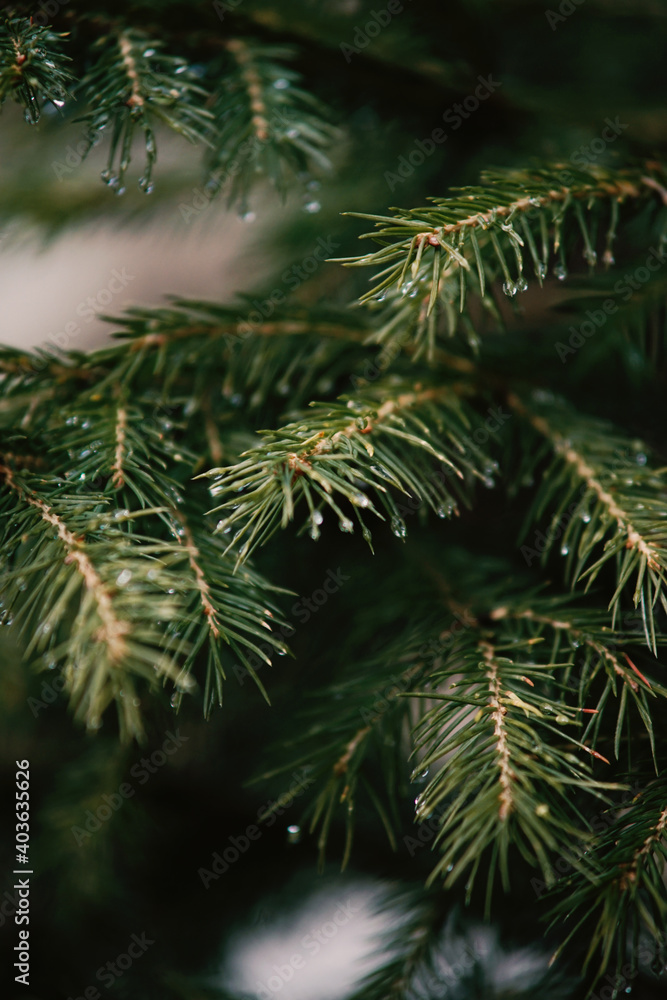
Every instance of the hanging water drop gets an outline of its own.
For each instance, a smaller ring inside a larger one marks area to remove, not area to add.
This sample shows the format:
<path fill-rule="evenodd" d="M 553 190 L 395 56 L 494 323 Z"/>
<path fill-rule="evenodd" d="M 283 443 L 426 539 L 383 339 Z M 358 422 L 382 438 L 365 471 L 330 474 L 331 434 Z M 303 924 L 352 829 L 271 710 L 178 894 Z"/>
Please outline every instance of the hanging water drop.
<path fill-rule="evenodd" d="M 566 544 L 562 545 L 560 551 L 561 555 L 565 556 L 569 554 L 569 548 Z"/>
<path fill-rule="evenodd" d="M 252 211 L 245 211 L 240 217 L 243 222 L 247 224 L 253 223 L 256 219 L 256 213 Z"/>
<path fill-rule="evenodd" d="M 539 262 L 537 266 L 537 274 L 541 281 L 546 277 L 547 273 L 547 265 L 543 262 Z"/>
<path fill-rule="evenodd" d="M 638 465 L 642 466 L 646 464 L 647 460 L 647 455 L 642 452 L 638 452 L 635 456 L 635 461 Z"/>
<path fill-rule="evenodd" d="M 597 261 L 597 255 L 596 251 L 589 247 L 586 247 L 583 252 L 583 256 L 586 261 L 591 267 L 595 265 Z"/>
<path fill-rule="evenodd" d="M 608 249 L 604 251 L 603 258 L 603 264 L 607 267 L 613 266 L 615 263 L 615 259 L 612 252 Z"/>
<path fill-rule="evenodd" d="M 323 515 L 319 510 L 315 510 L 312 515 L 312 520 L 315 524 L 320 525 L 323 523 Z"/>
<path fill-rule="evenodd" d="M 360 492 L 355 494 L 350 498 L 352 503 L 360 507 L 365 508 L 369 507 L 370 503 L 368 496 Z"/>
<path fill-rule="evenodd" d="M 407 529 L 405 523 L 401 517 L 397 516 L 393 516 L 391 520 L 391 528 L 395 536 L 401 538 L 405 538 L 407 534 Z"/>
<path fill-rule="evenodd" d="M 282 78 L 278 78 L 273 83 L 273 87 L 278 90 L 283 90 L 289 88 L 289 80 Z"/>
<path fill-rule="evenodd" d="M 517 285 L 512 281 L 505 281 L 502 286 L 502 289 L 505 295 L 509 297 L 514 297 L 517 292 Z"/>
<path fill-rule="evenodd" d="M 554 276 L 560 281 L 564 281 L 568 273 L 566 267 L 562 262 L 559 262 L 554 265 L 553 272 Z"/>
<path fill-rule="evenodd" d="M 299 825 L 294 824 L 287 827 L 287 840 L 288 844 L 296 844 L 300 842 L 301 838 L 301 829 Z"/>
<path fill-rule="evenodd" d="M 127 569 L 123 569 L 119 574 L 116 579 L 116 585 L 119 587 L 124 587 L 132 578 L 132 572 Z"/>
<path fill-rule="evenodd" d="M 354 529 L 353 521 L 348 518 L 344 518 L 339 521 L 339 529 L 346 533 L 352 533 Z"/>
<path fill-rule="evenodd" d="M 413 778 L 413 782 L 417 784 L 426 784 L 429 774 L 429 769 L 427 766 L 423 771 L 419 773 Z"/>
<path fill-rule="evenodd" d="M 321 204 L 318 200 L 313 200 L 306 203 L 303 207 L 303 211 L 309 214 L 314 214 L 318 213 L 321 209 Z"/>
<path fill-rule="evenodd" d="M 40 113 L 36 104 L 33 99 L 28 107 L 25 108 L 24 113 L 24 120 L 31 125 L 37 125 L 40 119 Z"/>
<path fill-rule="evenodd" d="M 319 528 L 314 524 L 312 524 L 309 533 L 310 538 L 314 540 L 318 540 L 321 534 Z"/>
<path fill-rule="evenodd" d="M 528 289 L 528 283 L 524 276 L 520 276 L 516 284 L 517 290 L 522 293 Z"/>

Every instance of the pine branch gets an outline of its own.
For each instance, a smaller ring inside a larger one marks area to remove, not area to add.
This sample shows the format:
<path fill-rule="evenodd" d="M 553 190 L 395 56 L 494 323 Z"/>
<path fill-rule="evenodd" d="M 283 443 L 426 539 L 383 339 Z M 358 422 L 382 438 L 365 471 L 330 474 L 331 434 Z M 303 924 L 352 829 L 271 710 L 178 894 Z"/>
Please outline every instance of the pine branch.
<path fill-rule="evenodd" d="M 5 465 L 0 470 L 7 488 L 3 504 L 3 547 L 11 556 L 11 570 L 5 574 L 7 605 L 29 639 L 26 654 L 39 653 L 42 665 L 62 668 L 75 716 L 93 730 L 99 728 L 103 712 L 112 701 L 116 701 L 122 737 L 139 737 L 142 731 L 135 682 L 140 677 L 152 684 L 164 677 L 178 678 L 175 662 L 160 649 L 163 639 L 160 624 L 176 615 L 179 598 L 173 596 L 182 585 L 170 567 L 174 564 L 174 547 L 139 536 L 128 536 L 119 523 L 131 517 L 127 512 L 119 519 L 110 514 L 105 496 L 70 494 L 67 482 L 22 474 Z"/>
<path fill-rule="evenodd" d="M 482 305 L 499 321 L 499 312 L 486 290 L 497 278 L 510 299 L 529 287 L 524 271 L 526 253 L 530 256 L 535 276 L 541 286 L 554 256 L 553 272 L 560 280 L 567 276 L 566 243 L 572 231 L 582 234 L 584 259 L 592 269 L 598 259 L 593 233 L 604 209 L 610 213 L 603 259 L 606 266 L 613 264 L 612 246 L 616 235 L 619 202 L 653 199 L 663 189 L 664 169 L 655 162 L 642 167 L 619 171 L 593 166 L 578 170 L 559 166 L 529 170 L 486 171 L 482 177 L 482 186 L 456 189 L 457 193 L 447 198 L 432 198 L 433 205 L 407 211 L 394 209 L 395 217 L 347 213 L 376 223 L 376 231 L 364 235 L 380 243 L 382 248 L 359 256 L 339 259 L 349 267 L 381 266 L 372 289 L 360 297 L 363 304 L 390 297 L 388 313 L 380 334 L 386 340 L 395 324 L 411 332 L 418 347 L 433 354 L 437 327 L 437 309 L 445 312 L 450 335 L 456 330 L 456 307 L 463 315 L 470 281 Z M 474 346 L 478 341 L 473 327 L 469 322 L 464 326 Z M 562 183 L 565 172 L 569 183 Z"/>
<path fill-rule="evenodd" d="M 649 678 L 635 663 L 622 646 L 631 647 L 643 642 L 643 635 L 635 629 L 610 628 L 606 623 L 608 617 L 602 612 L 567 605 L 566 598 L 551 598 L 523 593 L 509 599 L 504 595 L 503 604 L 492 609 L 490 613 L 491 620 L 515 623 L 518 638 L 550 641 L 550 658 L 557 659 L 565 642 L 568 656 L 574 655 L 575 667 L 564 675 L 565 682 L 578 689 L 579 709 L 592 717 L 582 736 L 583 741 L 592 740 L 592 746 L 596 746 L 602 737 L 606 709 L 616 708 L 613 729 L 614 748 L 617 759 L 620 754 L 620 744 L 629 705 L 634 705 L 650 739 L 656 770 L 654 728 L 650 699 L 667 697 L 667 688 L 653 676 Z M 664 643 L 664 637 L 656 636 L 659 642 Z M 650 666 L 658 667 L 654 659 Z M 600 688 L 602 678 L 605 686 Z"/>
<path fill-rule="evenodd" d="M 306 816 L 311 815 L 310 832 L 318 831 L 319 857 L 322 866 L 331 828 L 337 813 L 344 815 L 346 835 L 342 866 L 346 867 L 351 855 L 357 811 L 362 803 L 370 805 L 378 817 L 392 847 L 396 848 L 396 802 L 403 784 L 402 777 L 409 748 L 405 746 L 405 728 L 411 714 L 410 702 L 401 696 L 424 679 L 425 663 L 419 660 L 417 651 L 424 645 L 424 625 L 359 665 L 344 679 L 321 692 L 317 704 L 308 714 L 299 736 L 281 749 L 281 756 L 289 756 L 289 760 L 261 776 L 264 780 L 306 764 L 316 784 L 314 799 L 306 810 Z M 383 789 L 378 788 L 378 766 L 381 771 Z"/>
<path fill-rule="evenodd" d="M 417 818 L 424 819 L 439 810 L 439 830 L 436 840 L 441 856 L 428 881 L 443 877 L 446 889 L 467 873 L 466 893 L 469 899 L 480 864 L 490 850 L 486 895 L 488 908 L 497 867 L 506 891 L 509 887 L 508 847 L 513 843 L 530 864 L 538 865 L 550 880 L 549 855 L 589 837 L 584 820 L 572 799 L 573 792 L 602 795 L 602 789 L 616 787 L 596 781 L 570 750 L 559 749 L 562 744 L 602 757 L 561 727 L 579 728 L 580 714 L 561 697 L 553 707 L 555 682 L 552 671 L 566 667 L 568 663 L 533 662 L 534 640 L 503 642 L 502 637 L 485 639 L 471 633 L 458 650 L 454 650 L 429 674 L 430 691 L 414 694 L 436 704 L 426 712 L 415 733 L 415 751 L 420 757 L 419 769 L 441 765 L 417 801 Z"/>
<path fill-rule="evenodd" d="M 619 972 L 628 952 L 632 970 L 636 971 L 640 953 L 648 951 L 653 960 L 651 964 L 660 964 L 667 932 L 667 900 L 665 896 L 664 871 L 667 858 L 667 813 L 663 780 L 651 784 L 637 794 L 627 808 L 617 808 L 612 820 L 599 836 L 585 867 L 560 880 L 555 890 L 556 900 L 551 912 L 552 924 L 563 924 L 572 928 L 556 954 L 561 953 L 571 939 L 578 940 L 585 928 L 585 940 L 590 943 L 586 954 L 585 969 L 596 956 L 600 959 L 595 978 L 602 976 L 614 958 Z"/>
<path fill-rule="evenodd" d="M 549 443 L 554 459 L 536 499 L 533 517 L 539 517 L 547 505 L 558 499 L 558 507 L 551 526 L 556 525 L 575 496 L 580 498 L 562 533 L 561 554 L 567 556 L 568 573 L 573 585 L 584 578 L 588 590 L 607 561 L 615 560 L 617 585 L 609 605 L 612 612 L 612 628 L 616 621 L 625 587 L 634 578 L 633 605 L 641 607 L 647 644 L 656 656 L 657 644 L 655 616 L 657 603 L 667 610 L 667 597 L 664 591 L 667 567 L 664 496 L 667 485 L 663 470 L 650 468 L 640 444 L 620 437 L 609 424 L 583 417 L 562 407 L 550 406 L 548 411 L 536 401 L 528 406 L 514 394 L 508 402 Z M 592 561 L 600 542 L 607 537 L 603 551 Z M 545 553 L 549 551 L 555 531 L 549 531 Z M 636 460 L 631 464 L 626 457 L 633 454 Z"/>
<path fill-rule="evenodd" d="M 291 631 L 281 618 L 272 598 L 281 589 L 273 586 L 248 566 L 235 575 L 233 562 L 225 553 L 225 547 L 221 540 L 213 537 L 204 522 L 203 511 L 199 509 L 188 516 L 181 510 L 172 510 L 172 516 L 176 525 L 176 534 L 186 553 L 189 572 L 194 576 L 194 586 L 183 618 L 172 623 L 166 631 L 166 643 L 171 655 L 181 664 L 180 680 L 194 669 L 201 649 L 206 653 L 204 693 L 204 710 L 207 717 L 215 704 L 223 705 L 223 683 L 226 679 L 225 664 L 225 645 L 231 650 L 236 660 L 241 662 L 268 702 L 269 697 L 252 664 L 251 657 L 257 657 L 270 666 L 272 661 L 262 647 L 267 641 L 277 655 L 285 655 L 288 651 L 284 641 L 279 637 L 278 628 L 284 636 Z M 177 691 L 173 699 L 174 706 L 179 706 L 183 696 Z"/>
<path fill-rule="evenodd" d="M 24 116 L 27 124 L 38 124 L 42 105 L 46 100 L 60 109 L 64 105 L 73 77 L 67 65 L 70 59 L 60 51 L 61 42 L 67 35 L 32 23 L 32 19 L 13 17 L 0 24 L 0 105 L 9 97 L 24 105 Z"/>
<path fill-rule="evenodd" d="M 403 1000 L 408 997 L 422 998 L 437 987 L 442 980 L 442 956 L 438 955 L 438 947 L 441 943 L 444 919 L 438 899 L 429 893 L 403 890 L 394 892 L 388 899 L 382 899 L 382 913 L 390 910 L 398 916 L 390 930 L 384 932 L 379 943 L 386 960 L 377 970 L 365 977 L 362 983 L 349 1000 Z"/>
<path fill-rule="evenodd" d="M 291 177 L 301 178 L 316 168 L 327 173 L 332 167 L 326 152 L 340 134 L 330 123 L 330 113 L 318 100 L 299 86 L 299 75 L 283 64 L 294 56 L 291 49 L 265 45 L 234 37 L 225 42 L 227 58 L 213 75 L 218 77 L 215 99 L 212 109 L 216 124 L 216 133 L 205 164 L 210 174 L 209 187 L 212 191 L 225 190 L 229 206 L 239 200 L 243 206 L 258 174 L 265 175 L 284 196 Z"/>
<path fill-rule="evenodd" d="M 100 38 L 94 46 L 98 54 L 97 60 L 81 82 L 80 91 L 91 109 L 77 120 L 87 123 L 88 150 L 92 147 L 98 134 L 111 125 L 112 131 L 108 162 L 101 178 L 118 194 L 124 193 L 124 178 L 130 163 L 132 144 L 136 128 L 144 132 L 146 164 L 138 186 L 148 194 L 153 190 L 152 173 L 157 154 L 154 125 L 159 121 L 191 142 L 208 142 L 212 119 L 211 113 L 203 106 L 208 94 L 184 59 L 164 53 L 164 44 L 137 30 L 127 29 L 117 34 L 110 34 Z"/>
<path fill-rule="evenodd" d="M 240 542 L 239 563 L 280 526 L 284 528 L 293 519 L 297 504 L 305 498 L 310 512 L 310 537 L 318 538 L 322 504 L 331 508 L 338 518 L 341 531 L 353 532 L 354 524 L 334 498 L 337 494 L 351 504 L 368 542 L 371 536 L 359 512 L 364 509 L 383 518 L 363 488 L 372 490 L 385 508 L 395 535 L 404 537 L 407 529 L 388 486 L 415 497 L 443 517 L 458 513 L 458 502 L 467 502 L 466 481 L 473 477 L 488 481 L 490 462 L 476 446 L 460 440 L 471 419 L 452 386 L 429 388 L 388 383 L 364 398 L 350 397 L 346 404 L 316 404 L 303 422 L 290 424 L 278 430 L 262 432 L 263 444 L 244 453 L 238 465 L 206 473 L 215 479 L 211 494 L 230 496 L 213 510 L 227 514 L 218 529 L 238 527 L 229 547 Z M 434 475 L 429 462 L 439 459 L 451 481 Z"/>

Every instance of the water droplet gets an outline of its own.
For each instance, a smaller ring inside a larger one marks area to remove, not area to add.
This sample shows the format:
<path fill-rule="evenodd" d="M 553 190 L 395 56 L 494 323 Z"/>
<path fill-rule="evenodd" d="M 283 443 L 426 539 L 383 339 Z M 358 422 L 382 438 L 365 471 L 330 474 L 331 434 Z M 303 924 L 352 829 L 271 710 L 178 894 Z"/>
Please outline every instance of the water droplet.
<path fill-rule="evenodd" d="M 405 538 L 407 534 L 407 529 L 404 520 L 396 515 L 391 518 L 391 529 L 395 536 L 401 538 Z"/>
<path fill-rule="evenodd" d="M 538 277 L 542 280 L 546 277 L 547 273 L 547 265 L 543 262 L 539 262 L 536 269 Z"/>
<path fill-rule="evenodd" d="M 122 520 L 128 518 L 131 512 L 127 509 L 120 509 L 115 511 L 113 516 L 115 520 Z"/>
<path fill-rule="evenodd" d="M 56 107 L 61 108 L 65 106 L 65 100 L 53 99 L 52 103 L 56 106 Z"/>
<path fill-rule="evenodd" d="M 301 838 L 301 829 L 299 825 L 294 824 L 287 827 L 287 840 L 288 844 L 296 844 L 300 842 Z"/>
<path fill-rule="evenodd" d="M 309 533 L 310 538 L 314 540 L 318 540 L 321 533 L 318 527 L 314 524 L 312 524 Z"/>
<path fill-rule="evenodd" d="M 252 211 L 247 211 L 240 216 L 242 222 L 249 224 L 253 223 L 256 219 L 256 213 Z"/>
<path fill-rule="evenodd" d="M 355 494 L 350 498 L 352 503 L 360 507 L 365 508 L 369 507 L 370 503 L 368 496 L 360 492 Z"/>
<path fill-rule="evenodd" d="M 615 263 L 615 259 L 612 252 L 609 250 L 605 250 L 603 256 L 603 262 L 606 267 L 613 266 Z"/>
<path fill-rule="evenodd" d="M 25 108 L 24 113 L 24 119 L 27 123 L 31 125 L 35 125 L 39 122 L 40 118 L 40 113 L 38 109 L 35 104 L 31 104 L 30 106 Z"/>
<path fill-rule="evenodd" d="M 489 489 L 494 488 L 495 486 L 495 481 L 493 477 L 489 476 L 485 476 L 482 481 L 484 486 Z"/>
<path fill-rule="evenodd" d="M 584 523 L 588 523 L 591 521 L 591 517 L 590 513 L 586 512 L 581 515 L 581 519 Z"/>
<path fill-rule="evenodd" d="M 145 58 L 149 58 L 153 56 L 154 55 L 156 50 L 153 48 L 147 48 L 147 49 L 143 51 L 143 55 Z"/>
<path fill-rule="evenodd" d="M 339 521 L 339 529 L 344 532 L 348 533 L 352 533 L 354 529 L 353 521 L 348 518 L 344 518 Z"/>
<path fill-rule="evenodd" d="M 278 78 L 273 83 L 273 87 L 278 90 L 283 90 L 288 88 L 290 84 L 288 80 L 283 78 Z"/>
<path fill-rule="evenodd" d="M 562 545 L 560 551 L 561 555 L 565 556 L 568 555 L 569 551 L 569 547 L 566 545 Z"/>
<path fill-rule="evenodd" d="M 119 197 L 124 195 L 126 190 L 125 186 L 124 185 L 120 185 L 114 188 L 114 194 Z"/>
<path fill-rule="evenodd" d="M 429 768 L 427 767 L 421 772 L 417 774 L 413 777 L 413 783 L 420 784 L 424 784 L 427 782 L 429 774 Z"/>
<path fill-rule="evenodd" d="M 446 518 L 452 515 L 456 508 L 454 504 L 450 502 L 445 505 L 440 505 L 436 510 L 436 515 L 440 518 Z"/>
<path fill-rule="evenodd" d="M 154 185 L 147 176 L 143 176 L 139 179 L 138 184 L 139 188 L 147 195 L 153 193 L 154 189 Z"/>
<path fill-rule="evenodd" d="M 597 255 L 596 251 L 591 248 L 585 248 L 583 252 L 583 256 L 586 261 L 590 266 L 594 266 L 597 261 Z"/>
<path fill-rule="evenodd" d="M 127 569 L 123 569 L 118 575 L 116 579 L 116 585 L 119 587 L 124 587 L 132 578 L 132 572 Z"/>
<path fill-rule="evenodd" d="M 635 461 L 638 465 L 642 466 L 647 463 L 647 455 L 639 451 L 635 456 Z"/>
<path fill-rule="evenodd" d="M 323 523 L 323 516 L 321 512 L 317 510 L 315 510 L 312 515 L 312 520 L 315 524 L 320 525 Z"/>
<path fill-rule="evenodd" d="M 559 262 L 554 265 L 553 272 L 554 276 L 559 280 L 562 281 L 566 278 L 568 273 L 566 268 L 564 264 Z"/>
<path fill-rule="evenodd" d="M 525 277 L 521 276 L 517 281 L 517 290 L 521 292 L 528 290 L 528 283 Z"/>
<path fill-rule="evenodd" d="M 514 297 L 517 292 L 517 285 L 512 281 L 505 281 L 502 286 L 502 289 L 506 296 L 510 297 Z"/>
<path fill-rule="evenodd" d="M 318 213 L 321 209 L 321 205 L 319 201 L 315 200 L 306 203 L 303 207 L 303 211 L 309 214 L 313 214 Z"/>
<path fill-rule="evenodd" d="M 179 692 L 175 692 L 170 699 L 170 704 L 172 708 L 177 709 L 180 705 L 182 698 L 182 694 Z"/>
<path fill-rule="evenodd" d="M 294 139 L 298 138 L 300 134 L 299 129 L 294 127 L 287 130 L 285 134 L 286 134 L 287 138 Z"/>
<path fill-rule="evenodd" d="M 102 724 L 99 717 L 94 717 L 90 719 L 89 728 L 95 730 L 99 730 Z"/>

